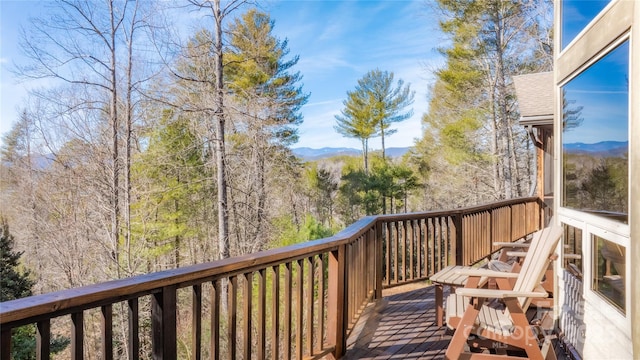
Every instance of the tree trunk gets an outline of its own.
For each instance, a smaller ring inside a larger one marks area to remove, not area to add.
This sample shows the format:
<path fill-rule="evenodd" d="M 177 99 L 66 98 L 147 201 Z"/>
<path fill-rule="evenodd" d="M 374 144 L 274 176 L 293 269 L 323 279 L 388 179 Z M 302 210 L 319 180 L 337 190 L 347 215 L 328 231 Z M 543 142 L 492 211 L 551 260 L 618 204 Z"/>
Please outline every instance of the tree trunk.
<path fill-rule="evenodd" d="M 386 163 L 386 159 L 385 154 L 386 150 L 385 149 L 385 143 L 384 124 L 380 123 L 381 129 L 381 141 L 382 153 L 382 157 L 383 163 Z"/>
<path fill-rule="evenodd" d="M 119 173 L 120 163 L 118 143 L 119 133 L 117 106 L 117 83 L 116 60 L 116 50 L 115 45 L 117 26 L 115 19 L 115 11 L 113 1 L 110 1 L 109 5 L 111 30 L 110 37 L 110 83 L 111 88 L 110 111 L 111 137 L 112 143 L 112 161 L 111 184 L 112 188 L 111 197 L 111 236 L 113 245 L 112 252 L 113 250 L 112 258 L 115 264 L 117 278 L 121 278 L 119 259 L 120 255 L 119 236 L 120 207 L 119 200 Z"/>
<path fill-rule="evenodd" d="M 504 34 L 505 28 L 504 19 L 500 2 L 495 2 L 493 10 L 494 23 L 495 49 L 496 53 L 495 58 L 495 88 L 493 89 L 494 99 L 497 109 L 496 113 L 497 117 L 498 135 L 500 139 L 500 149 L 499 154 L 502 164 L 502 186 L 504 190 L 503 197 L 508 199 L 513 197 L 512 153 L 512 133 L 508 116 L 507 104 L 506 73 L 504 61 L 504 51 L 505 41 Z"/>
<path fill-rule="evenodd" d="M 133 17 L 130 24 L 129 35 L 127 38 L 127 49 L 128 53 L 126 74 L 127 88 L 125 110 L 126 111 L 125 118 L 126 123 L 125 132 L 125 161 L 124 178 L 125 184 L 124 189 L 125 193 L 124 200 L 125 240 L 126 261 L 128 276 L 133 273 L 131 254 L 131 150 L 133 111 L 133 103 L 132 99 L 133 87 L 132 83 L 133 51 L 133 44 L 135 25 L 135 21 L 138 3 L 136 2 L 134 9 Z"/>
<path fill-rule="evenodd" d="M 363 154 L 364 170 L 366 175 L 370 174 L 369 173 L 368 168 L 368 141 L 367 139 L 363 139 L 361 140 L 363 149 Z"/>
<path fill-rule="evenodd" d="M 228 229 L 227 178 L 225 164 L 225 120 L 223 106 L 224 104 L 223 61 L 222 26 L 222 14 L 220 6 L 220 0 L 214 0 L 213 4 L 214 8 L 215 34 L 215 41 L 214 45 L 215 51 L 214 57 L 216 80 L 215 112 L 216 130 L 215 148 L 216 158 L 218 199 L 218 258 L 222 259 L 230 257 L 230 251 Z"/>

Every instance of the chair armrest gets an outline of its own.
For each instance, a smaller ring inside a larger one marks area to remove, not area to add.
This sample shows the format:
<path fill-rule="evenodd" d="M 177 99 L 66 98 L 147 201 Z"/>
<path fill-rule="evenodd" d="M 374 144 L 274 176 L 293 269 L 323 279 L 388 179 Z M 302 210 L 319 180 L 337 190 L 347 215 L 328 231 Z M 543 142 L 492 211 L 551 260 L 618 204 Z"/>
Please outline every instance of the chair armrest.
<path fill-rule="evenodd" d="M 530 247 L 530 243 L 514 242 L 493 242 L 492 246 L 508 247 L 517 248 L 515 247 L 524 248 L 528 248 Z"/>
<path fill-rule="evenodd" d="M 491 289 L 479 288 L 461 288 L 456 290 L 456 294 L 461 296 L 472 297 L 492 298 L 499 299 L 510 298 L 523 297 L 540 298 L 544 298 L 548 297 L 548 293 L 545 291 L 533 291 L 529 292 L 508 290 Z"/>
<path fill-rule="evenodd" d="M 526 257 L 527 252 L 523 251 L 508 251 L 506 254 L 511 257 Z"/>
<path fill-rule="evenodd" d="M 460 275 L 473 276 L 481 277 L 504 278 L 517 278 L 519 274 L 518 273 L 506 272 L 497 271 L 486 269 L 479 268 L 475 269 L 462 269 L 456 270 L 456 274 Z"/>

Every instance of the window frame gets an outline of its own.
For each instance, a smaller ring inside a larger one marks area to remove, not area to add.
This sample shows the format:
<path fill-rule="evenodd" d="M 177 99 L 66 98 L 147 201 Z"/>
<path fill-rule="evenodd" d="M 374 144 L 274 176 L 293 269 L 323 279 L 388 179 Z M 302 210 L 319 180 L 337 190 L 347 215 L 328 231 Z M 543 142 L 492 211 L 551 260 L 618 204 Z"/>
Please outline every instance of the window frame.
<path fill-rule="evenodd" d="M 631 299 L 631 276 L 625 276 L 625 308 L 623 312 L 600 293 L 592 288 L 592 282 L 595 270 L 593 264 L 594 255 L 593 248 L 593 235 L 597 236 L 625 248 L 625 274 L 630 274 L 631 255 L 629 256 L 630 241 L 628 224 L 616 223 L 604 218 L 576 210 L 560 207 L 558 215 L 559 222 L 582 230 L 583 297 L 586 302 L 599 309 L 601 313 L 606 315 L 611 323 L 625 333 L 630 333 L 631 329 L 630 303 Z M 562 245 L 560 250 L 563 258 L 564 254 L 564 248 Z"/>
<path fill-rule="evenodd" d="M 586 32 L 606 14 L 616 1 L 614 0 L 609 0 L 606 6 L 600 10 L 598 14 L 587 22 L 580 32 L 579 32 L 564 46 L 562 46 L 564 34 L 564 33 L 560 34 L 560 38 L 559 40 L 561 52 L 559 53 L 561 54 L 567 49 L 573 46 L 580 38 L 584 36 Z M 560 22 L 564 21 L 564 3 L 561 3 L 561 7 Z"/>
<path fill-rule="evenodd" d="M 562 88 L 598 61 L 607 55 L 625 42 L 629 42 L 629 56 L 628 67 L 629 77 L 632 73 L 632 58 L 634 49 L 630 30 L 628 29 L 606 46 L 602 47 L 591 59 L 572 69 L 566 78 L 557 83 L 556 106 L 557 115 L 554 123 L 555 127 L 555 150 L 558 155 L 554 174 L 557 188 L 555 200 L 556 208 L 556 213 L 560 222 L 582 230 L 583 297 L 587 303 L 596 308 L 609 319 L 612 324 L 627 334 L 631 334 L 631 287 L 630 276 L 625 277 L 625 306 L 624 313 L 601 294 L 592 289 L 592 280 L 594 275 L 592 234 L 625 247 L 626 255 L 625 261 L 625 274 L 631 274 L 630 237 L 630 219 L 627 224 L 571 208 L 563 207 L 564 197 L 563 154 L 562 103 Z M 560 56 L 572 48 L 579 39 L 583 39 L 588 30 L 612 8 L 619 1 L 612 1 L 563 51 Z M 627 122 L 629 129 L 628 135 L 629 149 L 632 148 L 631 124 L 632 110 L 632 83 L 629 87 L 628 116 Z M 628 180 L 629 188 L 627 195 L 629 204 L 631 204 L 631 162 L 629 164 Z M 561 260 L 564 256 L 564 249 L 560 249 L 562 255 Z"/>
<path fill-rule="evenodd" d="M 559 191 L 556 199 L 559 211 L 562 209 L 570 209 L 585 213 L 577 209 L 574 209 L 563 206 L 565 190 L 564 185 L 564 150 L 564 130 L 562 126 L 563 121 L 562 117 L 563 89 L 568 84 L 624 43 L 627 42 L 629 47 L 629 55 L 627 72 L 630 80 L 631 70 L 632 45 L 631 38 L 631 33 L 627 31 L 610 44 L 597 53 L 592 59 L 576 69 L 573 73 L 558 85 L 559 91 L 558 107 L 560 108 L 557 113 L 559 118 L 557 131 L 555 135 L 558 139 L 559 149 L 556 148 L 560 165 L 557 169 L 557 175 L 554 171 L 554 176 L 559 186 Z M 628 148 L 630 153 L 632 140 L 631 137 L 631 105 L 631 82 L 628 87 L 627 116 L 627 134 Z M 627 225 L 630 221 L 629 215 L 631 202 L 631 159 L 628 159 L 627 164 L 628 169 L 627 174 L 627 183 L 628 187 L 627 194 Z M 608 6 L 615 2 L 613 0 Z"/>

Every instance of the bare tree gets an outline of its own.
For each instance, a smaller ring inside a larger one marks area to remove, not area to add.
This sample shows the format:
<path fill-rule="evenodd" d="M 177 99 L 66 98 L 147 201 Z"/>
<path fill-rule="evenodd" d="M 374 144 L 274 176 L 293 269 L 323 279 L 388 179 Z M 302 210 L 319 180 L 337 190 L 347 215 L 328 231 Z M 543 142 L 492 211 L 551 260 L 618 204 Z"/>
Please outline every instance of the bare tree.
<path fill-rule="evenodd" d="M 131 169 L 132 146 L 137 101 L 135 96 L 147 79 L 139 69 L 135 69 L 136 56 L 140 59 L 146 58 L 136 53 L 136 44 L 142 43 L 140 35 L 147 26 L 148 12 L 141 11 L 141 1 L 112 0 L 97 2 L 86 0 L 60 0 L 52 4 L 47 17 L 33 19 L 28 32 L 23 30 L 21 44 L 23 52 L 31 60 L 27 65 L 17 67 L 17 72 L 24 77 L 37 79 L 46 78 L 53 79 L 56 84 L 67 86 L 64 92 L 71 91 L 73 96 L 61 96 L 59 91 L 39 92 L 38 96 L 51 103 L 60 115 L 50 117 L 62 129 L 66 129 L 67 138 L 60 134 L 65 132 L 54 129 L 55 136 L 60 138 L 60 142 L 49 142 L 51 152 L 56 153 L 65 142 L 75 139 L 81 139 L 90 143 L 101 138 L 95 134 L 107 134 L 108 160 L 101 163 L 109 171 L 105 175 L 108 180 L 108 228 L 108 251 L 116 277 L 121 277 L 123 268 L 131 275 L 130 257 L 131 229 L 130 207 L 131 203 Z M 120 236 L 124 238 L 125 249 L 121 246 Z M 59 119 L 65 120 L 63 125 Z"/>
<path fill-rule="evenodd" d="M 249 2 L 245 0 L 231 0 L 221 4 L 221 0 L 188 0 L 189 4 L 196 9 L 204 11 L 213 21 L 212 31 L 203 30 L 194 37 L 187 48 L 183 50 L 183 58 L 178 62 L 183 65 L 173 70 L 173 74 L 184 84 L 189 87 L 196 86 L 205 91 L 205 95 L 197 99 L 193 98 L 192 94 L 188 94 L 185 99 L 172 103 L 187 111 L 202 112 L 213 117 L 214 136 L 207 140 L 213 143 L 213 151 L 215 155 L 215 164 L 217 191 L 218 234 L 218 259 L 230 257 L 229 223 L 225 135 L 226 112 L 224 107 L 225 91 L 223 72 L 224 41 L 223 36 L 223 24 L 226 18 L 240 7 Z M 193 60 L 200 61 L 198 65 L 193 64 Z M 209 93 L 213 93 L 213 99 L 208 98 Z M 214 73 L 209 73 L 212 66 Z"/>

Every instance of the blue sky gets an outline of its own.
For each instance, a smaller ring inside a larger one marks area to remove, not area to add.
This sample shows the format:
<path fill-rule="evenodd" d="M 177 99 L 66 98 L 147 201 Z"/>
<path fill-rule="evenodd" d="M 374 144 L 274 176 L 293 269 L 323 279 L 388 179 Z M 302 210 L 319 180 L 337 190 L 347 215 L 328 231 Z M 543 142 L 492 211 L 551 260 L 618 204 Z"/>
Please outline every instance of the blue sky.
<path fill-rule="evenodd" d="M 575 101 L 571 106 L 582 107 L 580 116 L 583 120 L 579 127 L 566 130 L 563 134 L 563 143 L 573 143 L 580 142 L 590 144 L 605 141 L 629 141 L 629 89 L 629 45 L 628 40 L 613 50 L 566 84 L 563 88 L 567 99 Z"/>
<path fill-rule="evenodd" d="M 384 1 L 329 1 L 297 0 L 281 1 L 269 0 L 260 2 L 262 9 L 270 14 L 275 23 L 274 34 L 282 39 L 287 38 L 291 55 L 299 55 L 300 59 L 295 69 L 303 75 L 304 91 L 311 93 L 308 104 L 303 107 L 304 122 L 300 127 L 300 141 L 295 147 L 360 147 L 359 141 L 342 137 L 334 131 L 335 115 L 339 113 L 347 91 L 352 90 L 358 81 L 367 71 L 377 69 L 394 72 L 396 79 L 401 78 L 415 90 L 414 116 L 397 126 L 398 132 L 385 140 L 387 147 L 411 146 L 416 138 L 422 137 L 420 117 L 427 109 L 427 88 L 432 79 L 431 73 L 443 60 L 435 49 L 443 40 L 437 28 L 437 23 L 425 1 L 388 0 Z M 23 61 L 18 50 L 17 37 L 19 27 L 28 25 L 28 18 L 41 12 L 41 2 L 0 0 L 0 108 L 0 133 L 5 134 L 18 116 L 16 109 L 26 97 L 26 88 L 38 85 L 31 83 L 16 84 L 14 77 L 8 70 L 14 62 Z M 380 139 L 371 139 L 370 148 L 380 149 Z M 193 19 L 193 14 L 187 17 Z"/>

